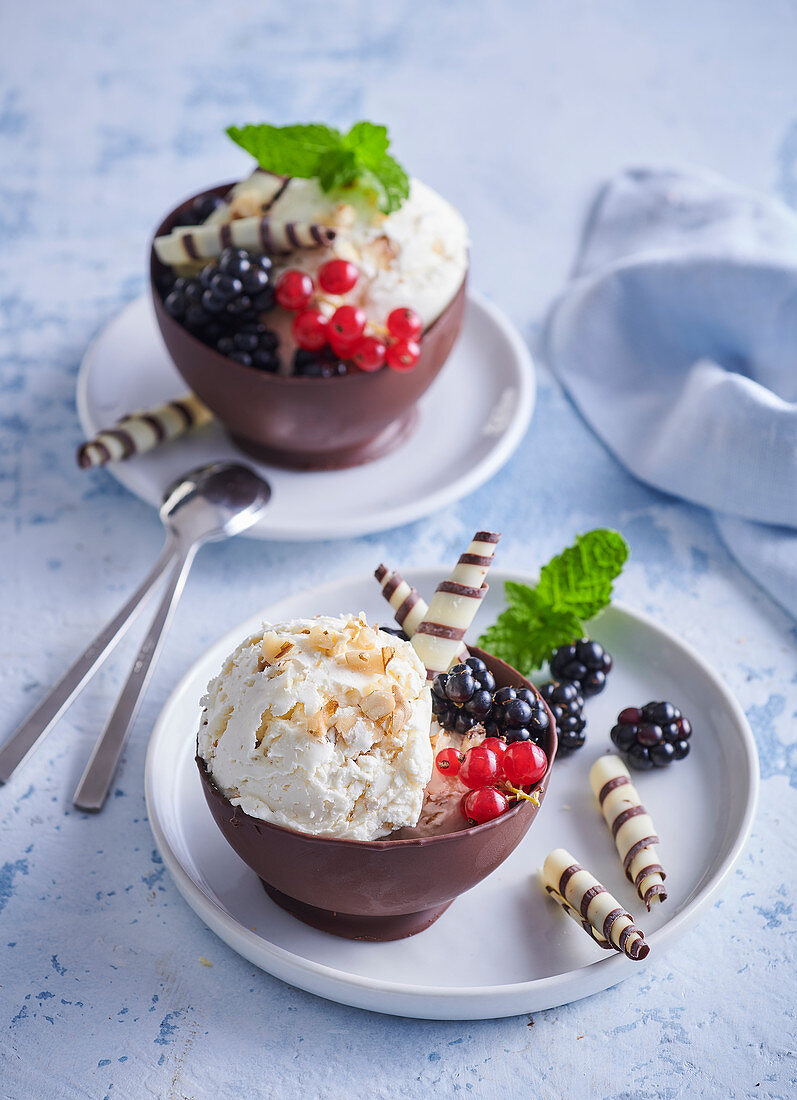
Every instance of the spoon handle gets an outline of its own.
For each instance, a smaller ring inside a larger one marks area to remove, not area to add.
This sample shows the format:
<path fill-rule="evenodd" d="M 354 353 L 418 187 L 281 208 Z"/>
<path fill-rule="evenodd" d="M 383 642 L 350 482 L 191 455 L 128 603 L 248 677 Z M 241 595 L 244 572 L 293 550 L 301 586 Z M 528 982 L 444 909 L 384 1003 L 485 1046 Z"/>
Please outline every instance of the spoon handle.
<path fill-rule="evenodd" d="M 47 734 L 102 663 L 135 619 L 148 597 L 175 557 L 177 550 L 174 539 L 169 537 L 153 569 L 111 622 L 97 635 L 84 652 L 62 677 L 50 692 L 16 730 L 0 749 L 0 784 L 7 782 L 18 765 L 27 757 L 39 740 Z"/>
<path fill-rule="evenodd" d="M 140 648 L 130 673 L 113 710 L 94 748 L 74 795 L 73 802 L 76 807 L 87 812 L 98 812 L 102 809 L 131 728 L 134 722 L 170 621 L 184 587 L 197 545 L 188 546 L 177 560 L 168 585 L 149 631 Z"/>

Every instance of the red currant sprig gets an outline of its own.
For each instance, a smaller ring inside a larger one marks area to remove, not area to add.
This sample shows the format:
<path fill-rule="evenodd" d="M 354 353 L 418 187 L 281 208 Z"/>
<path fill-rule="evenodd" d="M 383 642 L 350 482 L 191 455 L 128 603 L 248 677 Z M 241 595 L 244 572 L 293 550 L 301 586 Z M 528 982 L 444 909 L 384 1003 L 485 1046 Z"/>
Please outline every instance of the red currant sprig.
<path fill-rule="evenodd" d="M 452 748 L 442 749 L 436 756 L 435 765 L 441 774 L 458 779 L 468 790 L 459 803 L 463 816 L 470 826 L 481 824 L 503 814 L 510 807 L 510 799 L 525 799 L 538 804 L 535 796 L 523 788 L 534 788 L 544 776 L 548 765 L 547 756 L 542 748 L 531 742 L 515 742 L 509 745 L 500 738 L 488 737 L 483 742 L 469 749 L 463 754 Z"/>

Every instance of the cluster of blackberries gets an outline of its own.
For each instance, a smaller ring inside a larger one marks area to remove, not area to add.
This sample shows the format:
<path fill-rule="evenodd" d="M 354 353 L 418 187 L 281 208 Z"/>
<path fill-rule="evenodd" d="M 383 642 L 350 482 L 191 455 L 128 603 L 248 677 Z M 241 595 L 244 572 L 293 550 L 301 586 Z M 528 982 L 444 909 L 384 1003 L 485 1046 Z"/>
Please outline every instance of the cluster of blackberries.
<path fill-rule="evenodd" d="M 271 372 L 278 370 L 277 336 L 258 320 L 259 315 L 272 309 L 274 304 L 274 293 L 271 284 L 271 260 L 266 256 L 253 254 L 244 249 L 226 248 L 215 263 L 207 264 L 197 277 L 180 277 L 173 281 L 164 298 L 164 307 L 170 315 L 198 338 L 224 355 L 244 365 Z"/>
<path fill-rule="evenodd" d="M 464 735 L 477 724 L 483 725 L 488 736 L 500 737 L 509 743 L 527 740 L 539 743 L 549 724 L 549 718 L 544 706 L 532 690 L 507 687 L 496 689 L 495 679 L 481 659 L 470 657 L 463 663 L 453 666 L 449 672 L 437 675 L 432 686 L 432 711 L 442 728 Z"/>
<path fill-rule="evenodd" d="M 558 739 L 558 751 L 560 755 L 567 755 L 582 747 L 585 742 L 585 732 L 586 720 L 583 713 L 584 700 L 576 683 L 567 681 L 548 681 L 539 688 L 540 693 L 552 712 L 556 723 Z"/>
<path fill-rule="evenodd" d="M 589 639 L 582 639 L 576 642 L 558 647 L 549 662 L 552 675 L 555 680 L 576 684 L 581 695 L 586 697 L 596 695 L 603 691 L 606 683 L 606 677 L 612 667 L 612 658 L 599 643 Z"/>
<path fill-rule="evenodd" d="M 665 701 L 649 702 L 642 708 L 630 707 L 623 710 L 618 716 L 617 723 L 611 730 L 611 740 L 622 753 L 626 755 L 630 765 L 639 770 L 647 770 L 656 767 L 665 767 L 673 761 L 685 758 L 690 750 L 691 724 L 673 704 Z"/>

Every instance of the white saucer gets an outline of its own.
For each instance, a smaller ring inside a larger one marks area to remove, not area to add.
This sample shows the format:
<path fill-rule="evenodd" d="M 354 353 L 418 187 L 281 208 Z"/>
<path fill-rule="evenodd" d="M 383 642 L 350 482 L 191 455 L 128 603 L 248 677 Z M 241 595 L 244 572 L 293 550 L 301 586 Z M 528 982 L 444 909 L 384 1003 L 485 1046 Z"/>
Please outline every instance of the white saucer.
<path fill-rule="evenodd" d="M 108 466 L 109 471 L 132 492 L 157 507 L 166 486 L 188 469 L 212 460 L 241 459 L 266 474 L 274 494 L 264 519 L 247 533 L 259 538 L 308 540 L 362 535 L 409 523 L 433 512 L 474 491 L 505 464 L 525 434 L 535 403 L 535 374 L 529 351 L 514 327 L 495 306 L 470 291 L 463 330 L 443 371 L 419 404 L 419 423 L 409 440 L 386 457 L 352 469 L 301 474 L 257 463 L 240 452 L 217 423 L 144 455 Z M 151 407 L 187 391 L 162 342 L 149 298 L 142 297 L 131 303 L 106 326 L 86 351 L 77 384 L 78 414 L 87 439 L 131 411 Z"/>
<path fill-rule="evenodd" d="M 204 922 L 233 949 L 262 969 L 300 988 L 344 1004 L 415 1018 L 482 1019 L 541 1010 L 585 997 L 628 978 L 651 980 L 645 973 L 715 899 L 722 884 L 738 860 L 752 824 L 758 794 L 758 762 L 754 741 L 744 714 L 719 677 L 688 646 L 644 616 L 618 604 L 605 611 L 591 633 L 611 651 L 616 661 L 604 694 L 587 702 L 588 742 L 575 756 L 557 762 L 543 809 L 522 844 L 494 874 L 455 902 L 433 926 L 412 938 L 384 944 L 350 942 L 307 927 L 268 900 L 258 880 L 225 843 L 206 806 L 194 760 L 200 696 L 232 648 L 262 621 L 364 608 L 370 619 L 385 621 L 385 606 L 374 578 L 362 575 L 289 597 L 252 618 L 214 645 L 177 686 L 157 722 L 148 751 L 145 782 L 149 820 L 160 852 L 181 893 Z M 634 778 L 661 837 L 660 858 L 667 871 L 668 901 L 648 915 L 625 878 L 613 844 L 588 785 L 589 766 L 610 745 L 608 732 L 620 708 L 666 698 L 682 708 L 694 724 L 693 751 L 685 761 Z M 533 872 L 556 846 L 566 846 L 638 919 L 652 949 L 647 961 L 639 964 L 600 949 L 542 893 Z M 501 608 L 502 579 L 529 580 L 526 576 L 496 572 L 479 618 L 487 626 Z M 423 592 L 431 592 L 443 571 L 423 570 L 408 578 Z"/>

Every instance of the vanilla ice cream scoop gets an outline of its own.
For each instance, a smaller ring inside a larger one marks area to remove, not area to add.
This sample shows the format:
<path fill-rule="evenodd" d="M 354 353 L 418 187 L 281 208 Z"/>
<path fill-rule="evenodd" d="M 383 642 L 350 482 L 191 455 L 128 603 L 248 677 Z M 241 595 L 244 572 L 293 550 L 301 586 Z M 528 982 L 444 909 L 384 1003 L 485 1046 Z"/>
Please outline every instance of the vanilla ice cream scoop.
<path fill-rule="evenodd" d="M 246 814 L 302 833 L 357 840 L 373 840 L 417 822 L 432 769 L 431 700 L 425 669 L 410 643 L 371 627 L 363 615 L 295 620 L 263 628 L 236 648 L 207 689 L 197 749 L 218 789 Z"/>

